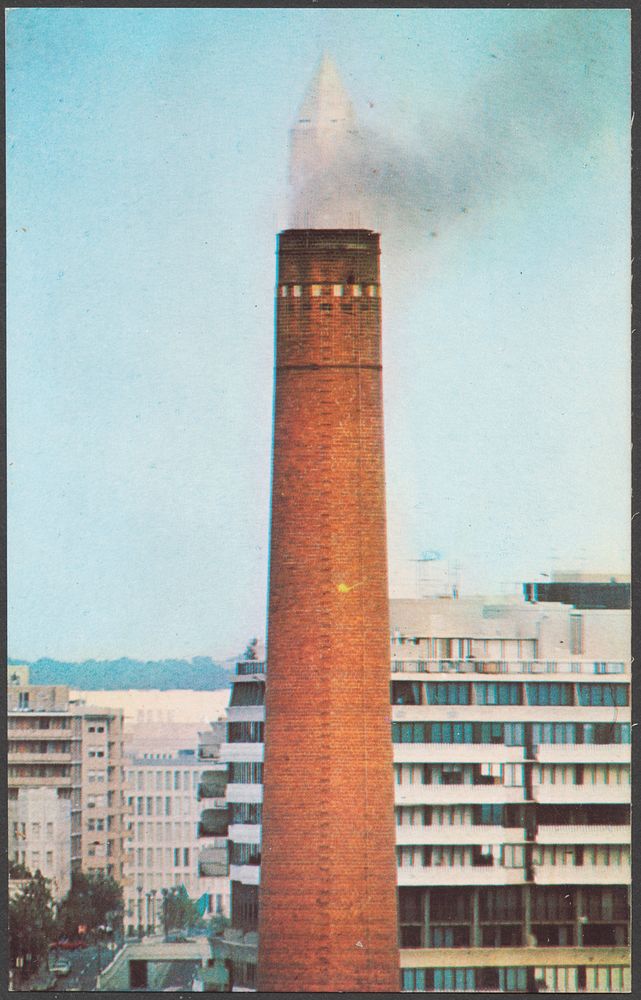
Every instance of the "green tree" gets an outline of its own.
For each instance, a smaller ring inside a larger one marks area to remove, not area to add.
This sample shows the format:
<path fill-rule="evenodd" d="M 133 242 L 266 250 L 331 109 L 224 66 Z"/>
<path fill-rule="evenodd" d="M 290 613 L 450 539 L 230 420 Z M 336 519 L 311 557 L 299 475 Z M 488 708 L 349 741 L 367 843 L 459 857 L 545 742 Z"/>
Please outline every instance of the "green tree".
<path fill-rule="evenodd" d="M 31 872 L 22 862 L 11 862 L 9 868 L 9 878 L 20 880 L 34 878 Z"/>
<path fill-rule="evenodd" d="M 257 660 L 257 651 L 258 639 L 253 637 L 248 644 L 242 656 L 242 660 Z"/>
<path fill-rule="evenodd" d="M 225 929 L 230 926 L 230 919 L 221 914 L 216 914 L 211 917 L 208 923 L 207 931 L 210 938 L 221 935 Z"/>
<path fill-rule="evenodd" d="M 182 930 L 202 923 L 195 901 L 191 900 L 184 885 L 179 885 L 163 893 L 164 921 L 166 931 L 178 929 Z"/>
<path fill-rule="evenodd" d="M 9 903 L 9 933 L 11 962 L 15 967 L 16 959 L 21 958 L 24 962 L 24 970 L 27 975 L 35 971 L 47 954 L 49 944 L 53 937 L 55 925 L 54 921 L 53 902 L 48 882 L 38 869 L 35 874 Z"/>
<path fill-rule="evenodd" d="M 86 926 L 88 934 L 115 918 L 116 923 L 121 923 L 123 907 L 123 888 L 111 877 L 99 872 L 95 873 L 78 872 L 73 875 L 71 889 L 60 905 L 58 913 L 58 924 L 62 936 L 77 936 L 79 926 Z"/>

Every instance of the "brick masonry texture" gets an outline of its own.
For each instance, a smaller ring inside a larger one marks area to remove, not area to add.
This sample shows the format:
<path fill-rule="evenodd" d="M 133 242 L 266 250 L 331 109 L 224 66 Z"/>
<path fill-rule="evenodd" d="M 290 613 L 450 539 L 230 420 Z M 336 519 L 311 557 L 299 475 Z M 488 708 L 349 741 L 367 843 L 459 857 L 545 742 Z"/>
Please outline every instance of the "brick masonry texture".
<path fill-rule="evenodd" d="M 258 989 L 262 991 L 394 991 L 399 988 L 392 755 L 389 692 L 389 627 L 384 474 L 378 235 L 365 230 L 289 230 L 279 236 L 276 363 L 262 853 L 259 936 Z"/>

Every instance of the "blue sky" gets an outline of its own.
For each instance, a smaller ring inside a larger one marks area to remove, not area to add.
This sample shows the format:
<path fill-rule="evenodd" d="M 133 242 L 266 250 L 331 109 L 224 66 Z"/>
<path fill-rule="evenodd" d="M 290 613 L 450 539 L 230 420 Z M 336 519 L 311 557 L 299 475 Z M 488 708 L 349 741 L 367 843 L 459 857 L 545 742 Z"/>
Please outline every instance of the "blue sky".
<path fill-rule="evenodd" d="M 463 592 L 496 591 L 555 568 L 621 572 L 627 565 L 629 505 L 629 13 L 615 10 L 561 10 L 15 9 L 7 15 L 9 387 L 9 653 L 24 658 L 230 656 L 265 627 L 271 436 L 275 233 L 287 225 L 287 134 L 322 50 L 333 54 L 361 122 L 397 172 L 381 206 L 389 552 L 392 595 L 414 596 L 414 559 L 430 548 L 460 562 Z"/>

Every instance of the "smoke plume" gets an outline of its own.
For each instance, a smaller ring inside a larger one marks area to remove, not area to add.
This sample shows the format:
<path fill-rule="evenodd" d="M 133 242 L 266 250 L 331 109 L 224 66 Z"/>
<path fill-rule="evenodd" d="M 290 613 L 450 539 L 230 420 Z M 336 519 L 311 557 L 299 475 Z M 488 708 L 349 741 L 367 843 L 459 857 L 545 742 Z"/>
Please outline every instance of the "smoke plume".
<path fill-rule="evenodd" d="M 624 65 L 615 79 L 609 49 L 619 45 L 619 33 L 626 28 L 623 18 L 613 19 L 606 10 L 527 11 L 529 28 L 487 52 L 487 61 L 468 93 L 462 93 L 456 110 L 433 108 L 414 137 L 404 141 L 357 126 L 346 110 L 343 122 L 336 126 L 330 153 L 325 128 L 323 144 L 304 157 L 292 156 L 290 216 L 293 227 L 360 226 L 379 229 L 392 237 L 436 236 L 466 213 L 481 211 L 505 196 L 547 189 L 572 155 L 594 152 L 611 127 L 619 125 L 623 101 L 611 101 L 628 76 Z M 296 127 L 291 148 L 295 153 Z"/>

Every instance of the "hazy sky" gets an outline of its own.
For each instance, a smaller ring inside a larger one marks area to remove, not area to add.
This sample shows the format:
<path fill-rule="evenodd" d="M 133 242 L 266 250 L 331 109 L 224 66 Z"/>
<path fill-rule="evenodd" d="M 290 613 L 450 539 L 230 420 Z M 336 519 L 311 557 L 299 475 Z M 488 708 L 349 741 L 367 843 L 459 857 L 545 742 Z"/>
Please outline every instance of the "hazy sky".
<path fill-rule="evenodd" d="M 415 596 L 413 559 L 430 548 L 462 563 L 462 591 L 496 591 L 551 569 L 626 570 L 629 520 L 629 14 L 621 10 L 58 9 L 15 9 L 7 15 L 9 306 L 9 653 L 26 659 L 230 655 L 265 628 L 271 441 L 275 233 L 287 225 L 288 131 L 323 48 L 333 54 L 380 169 L 389 548 L 392 595 Z"/>

